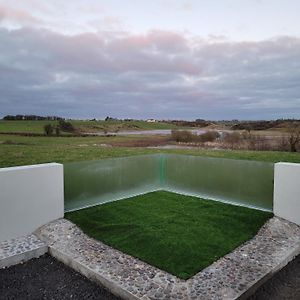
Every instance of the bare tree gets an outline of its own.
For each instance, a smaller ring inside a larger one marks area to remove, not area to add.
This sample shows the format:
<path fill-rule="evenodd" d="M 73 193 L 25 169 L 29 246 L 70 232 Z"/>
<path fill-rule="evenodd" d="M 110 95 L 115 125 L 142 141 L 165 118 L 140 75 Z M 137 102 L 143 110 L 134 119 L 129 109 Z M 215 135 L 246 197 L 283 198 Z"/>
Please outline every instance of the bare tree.
<path fill-rule="evenodd" d="M 297 147 L 300 142 L 300 129 L 299 127 L 297 128 L 293 128 L 290 133 L 288 141 L 289 141 L 290 151 L 291 152 L 297 152 Z"/>
<path fill-rule="evenodd" d="M 177 142 L 184 142 L 182 143 L 194 142 L 197 137 L 196 135 L 195 135 L 191 132 L 187 130 L 172 130 L 171 133 L 171 139 Z"/>
<path fill-rule="evenodd" d="M 240 142 L 241 136 L 238 132 L 233 132 L 231 133 L 226 133 L 226 135 L 224 137 L 224 141 L 229 144 L 231 145 L 231 149 L 234 149 L 236 145 Z"/>

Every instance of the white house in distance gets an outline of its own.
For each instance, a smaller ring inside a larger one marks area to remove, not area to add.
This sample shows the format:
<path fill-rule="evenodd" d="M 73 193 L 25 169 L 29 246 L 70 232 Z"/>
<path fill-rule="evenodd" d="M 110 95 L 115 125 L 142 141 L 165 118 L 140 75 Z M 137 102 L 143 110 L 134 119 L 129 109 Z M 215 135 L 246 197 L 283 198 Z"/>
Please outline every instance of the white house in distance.
<path fill-rule="evenodd" d="M 148 124 L 149 123 L 154 123 L 158 121 L 155 119 L 147 119 Z"/>

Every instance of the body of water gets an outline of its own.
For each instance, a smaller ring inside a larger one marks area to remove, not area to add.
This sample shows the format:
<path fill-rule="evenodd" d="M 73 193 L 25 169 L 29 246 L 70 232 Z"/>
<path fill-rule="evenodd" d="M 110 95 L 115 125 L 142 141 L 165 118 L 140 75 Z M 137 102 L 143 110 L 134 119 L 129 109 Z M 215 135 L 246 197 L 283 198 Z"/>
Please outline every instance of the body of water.
<path fill-rule="evenodd" d="M 120 135 L 118 136 L 125 135 L 170 135 L 172 130 L 168 129 L 160 129 L 158 130 L 143 130 L 127 131 L 111 132 L 107 132 L 105 135 L 105 133 L 101 131 L 102 132 L 91 133 L 92 135 L 96 135 L 95 134 L 100 136 L 109 135 Z M 199 129 L 183 129 L 181 130 L 188 131 L 189 131 L 194 134 L 200 135 L 208 131 L 209 130 Z M 227 131 L 230 131 L 228 130 L 216 130 L 220 133 Z"/>

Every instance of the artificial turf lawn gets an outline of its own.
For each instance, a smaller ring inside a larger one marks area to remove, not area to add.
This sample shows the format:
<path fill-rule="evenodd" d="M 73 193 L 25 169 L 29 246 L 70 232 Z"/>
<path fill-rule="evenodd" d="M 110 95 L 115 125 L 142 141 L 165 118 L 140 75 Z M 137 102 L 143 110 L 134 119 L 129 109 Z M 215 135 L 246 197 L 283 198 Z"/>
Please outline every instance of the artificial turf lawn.
<path fill-rule="evenodd" d="M 187 279 L 212 263 L 255 235 L 261 226 L 271 217 L 272 213 L 222 203 L 163 191 L 158 191 L 81 210 L 65 214 L 65 217 L 75 223 L 88 235 L 105 243 L 123 252 L 131 255 L 183 279 Z"/>

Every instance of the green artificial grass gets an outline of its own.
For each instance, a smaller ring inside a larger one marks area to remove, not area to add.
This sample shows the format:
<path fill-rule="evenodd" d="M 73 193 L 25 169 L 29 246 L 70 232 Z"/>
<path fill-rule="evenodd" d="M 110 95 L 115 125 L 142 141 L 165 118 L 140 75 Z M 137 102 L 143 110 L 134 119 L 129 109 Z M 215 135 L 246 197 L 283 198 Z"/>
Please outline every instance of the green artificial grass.
<path fill-rule="evenodd" d="M 88 235 L 105 243 L 123 252 L 131 255 L 183 279 L 187 279 L 254 236 L 262 225 L 271 217 L 272 213 L 222 203 L 163 191 L 159 191 L 146 194 L 69 213 L 66 213 L 65 217 L 75 223 Z"/>

